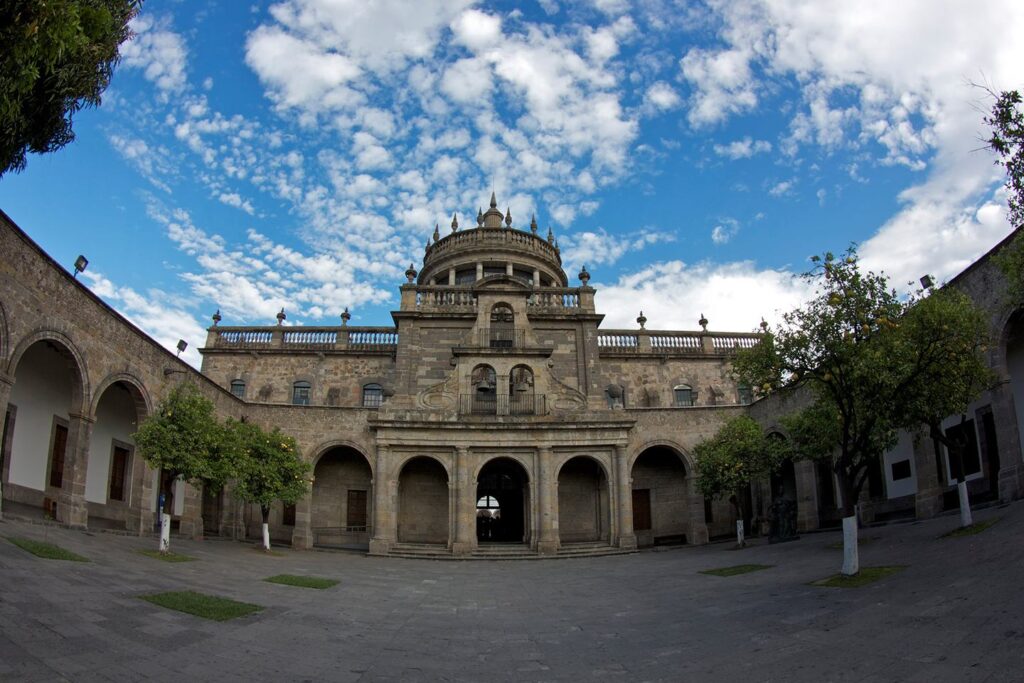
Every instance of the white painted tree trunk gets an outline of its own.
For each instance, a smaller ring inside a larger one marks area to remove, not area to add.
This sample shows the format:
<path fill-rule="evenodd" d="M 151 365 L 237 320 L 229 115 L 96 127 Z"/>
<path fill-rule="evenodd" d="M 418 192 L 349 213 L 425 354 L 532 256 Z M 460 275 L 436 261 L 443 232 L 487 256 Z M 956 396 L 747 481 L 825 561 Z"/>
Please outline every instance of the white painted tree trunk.
<path fill-rule="evenodd" d="M 744 523 L 742 519 L 736 521 L 737 547 L 745 547 L 745 542 Z"/>
<path fill-rule="evenodd" d="M 164 553 L 169 552 L 169 545 L 171 521 L 171 517 L 168 513 L 161 512 L 160 539 L 160 552 Z"/>
<path fill-rule="evenodd" d="M 270 550 L 269 524 L 265 522 L 262 525 L 262 532 L 263 548 L 268 551 Z"/>
<path fill-rule="evenodd" d="M 966 482 L 962 480 L 957 483 L 960 509 L 961 527 L 965 527 L 969 526 L 973 523 L 972 512 L 970 506 L 969 495 Z"/>
<path fill-rule="evenodd" d="M 843 533 L 843 549 L 844 557 L 842 570 L 842 574 L 849 576 L 856 575 L 859 571 L 858 527 L 857 518 L 856 514 L 849 517 L 844 517 L 842 521 Z"/>

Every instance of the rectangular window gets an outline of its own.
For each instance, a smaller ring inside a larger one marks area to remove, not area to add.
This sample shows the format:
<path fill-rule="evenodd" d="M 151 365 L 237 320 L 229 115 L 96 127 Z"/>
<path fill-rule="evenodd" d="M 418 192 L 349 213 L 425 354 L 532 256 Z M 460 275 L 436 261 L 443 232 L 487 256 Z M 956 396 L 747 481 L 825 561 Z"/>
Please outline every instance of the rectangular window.
<path fill-rule="evenodd" d="M 367 524 L 367 490 L 348 490 L 347 495 L 347 504 L 346 525 L 350 530 L 357 531 L 365 531 Z"/>
<path fill-rule="evenodd" d="M 747 385 L 739 385 L 738 390 L 739 404 L 746 405 L 753 402 L 753 393 L 751 387 Z"/>
<path fill-rule="evenodd" d="M 130 453 L 129 449 L 115 444 L 112 455 L 109 494 L 110 501 L 124 501 L 127 477 L 128 466 L 130 459 Z"/>
<path fill-rule="evenodd" d="M 244 381 L 239 380 L 235 380 L 230 383 L 230 389 L 232 394 L 241 399 L 245 399 L 245 393 L 246 385 Z"/>
<path fill-rule="evenodd" d="M 307 382 L 298 382 L 293 385 L 292 405 L 309 405 L 310 401 L 310 384 Z"/>
<path fill-rule="evenodd" d="M 383 389 L 378 385 L 366 385 L 363 390 L 363 407 L 378 408 L 381 406 L 383 398 Z"/>
<path fill-rule="evenodd" d="M 907 479 L 912 476 L 911 465 L 909 460 L 904 460 L 892 463 L 891 466 L 892 477 L 893 481 L 897 481 Z"/>
<path fill-rule="evenodd" d="M 282 512 L 282 525 L 289 526 L 295 526 L 296 510 L 296 506 L 293 504 L 284 504 Z"/>
<path fill-rule="evenodd" d="M 632 492 L 634 529 L 636 531 L 646 531 L 652 529 L 651 516 L 650 489 L 645 489 L 639 490 L 635 488 Z"/>
<path fill-rule="evenodd" d="M 65 453 L 67 444 L 68 430 L 67 425 L 56 421 L 60 418 L 55 418 L 50 458 L 49 486 L 57 488 L 62 488 Z"/>
<path fill-rule="evenodd" d="M 674 390 L 675 404 L 678 407 L 689 407 L 694 405 L 694 392 L 689 388 L 677 388 Z"/>

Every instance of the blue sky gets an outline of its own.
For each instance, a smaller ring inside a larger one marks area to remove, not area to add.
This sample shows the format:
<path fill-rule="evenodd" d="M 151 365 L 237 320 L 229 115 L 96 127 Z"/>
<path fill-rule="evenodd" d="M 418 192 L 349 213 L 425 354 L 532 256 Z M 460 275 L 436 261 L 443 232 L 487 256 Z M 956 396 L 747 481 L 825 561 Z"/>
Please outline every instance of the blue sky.
<path fill-rule="evenodd" d="M 147 0 L 102 106 L 76 115 L 76 141 L 59 153 L 30 157 L 27 171 L 0 179 L 0 206 L 60 262 L 70 266 L 79 252 L 91 260 L 82 281 L 169 348 L 184 337 L 192 363 L 215 308 L 228 324 L 271 324 L 282 306 L 290 324 L 335 325 L 347 305 L 356 325 L 388 325 L 408 262 L 418 263 L 436 222 L 447 235 L 453 211 L 466 228 L 494 190 L 521 230 L 535 213 L 542 230 L 553 227 L 571 282 L 586 263 L 607 327 L 632 327 L 641 308 L 654 329 L 693 329 L 702 312 L 718 330 L 749 330 L 807 297 L 798 278 L 809 255 L 858 243 L 866 264 L 902 283 L 926 273 L 947 279 L 1007 234 L 1000 170 L 983 146 L 983 114 L 992 103 L 973 81 L 1000 90 L 1024 86 L 1024 10 L 1019 2 L 922 1 L 834 3 L 787 1 L 714 2 L 593 0 L 528 2 L 300 0 L 259 3 Z"/>

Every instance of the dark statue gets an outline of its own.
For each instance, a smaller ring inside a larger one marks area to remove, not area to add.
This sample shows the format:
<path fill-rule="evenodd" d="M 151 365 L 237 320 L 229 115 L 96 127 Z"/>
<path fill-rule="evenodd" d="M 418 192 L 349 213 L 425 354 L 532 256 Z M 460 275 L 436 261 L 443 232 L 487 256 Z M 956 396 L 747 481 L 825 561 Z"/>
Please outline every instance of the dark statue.
<path fill-rule="evenodd" d="M 774 543 L 798 540 L 797 529 L 797 506 L 796 501 L 786 497 L 780 487 L 770 507 L 770 520 L 769 543 Z"/>

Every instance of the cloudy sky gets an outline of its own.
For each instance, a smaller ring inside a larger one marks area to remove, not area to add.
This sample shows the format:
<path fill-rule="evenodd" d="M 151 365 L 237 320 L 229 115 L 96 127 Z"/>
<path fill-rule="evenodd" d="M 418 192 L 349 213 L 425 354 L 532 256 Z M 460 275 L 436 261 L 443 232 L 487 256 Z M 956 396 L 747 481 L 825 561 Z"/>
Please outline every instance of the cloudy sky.
<path fill-rule="evenodd" d="M 926 273 L 948 279 L 1008 233 L 1000 171 L 982 142 L 991 99 L 981 85 L 996 90 L 1024 87 L 1024 3 L 1012 0 L 859 0 L 855 2 L 627 0 L 480 2 L 468 0 L 284 0 L 268 3 L 147 0 L 102 106 L 76 116 L 77 141 L 57 154 L 30 157 L 26 172 L 0 179 L 0 206 L 60 262 L 69 266 L 80 252 L 91 260 L 82 281 L 169 348 L 183 337 L 195 363 L 213 310 L 220 309 L 226 324 L 271 324 L 282 307 L 290 324 L 335 325 L 347 305 L 356 325 L 388 325 L 408 263 L 418 263 L 436 223 L 446 235 L 454 212 L 466 228 L 493 191 L 521 229 L 535 213 L 542 230 L 554 229 L 571 282 L 582 264 L 591 272 L 605 327 L 630 327 L 642 307 L 652 329 L 693 329 L 702 312 L 718 330 L 750 330 L 806 296 L 798 278 L 810 255 L 858 243 L 866 264 L 902 283 Z"/>

